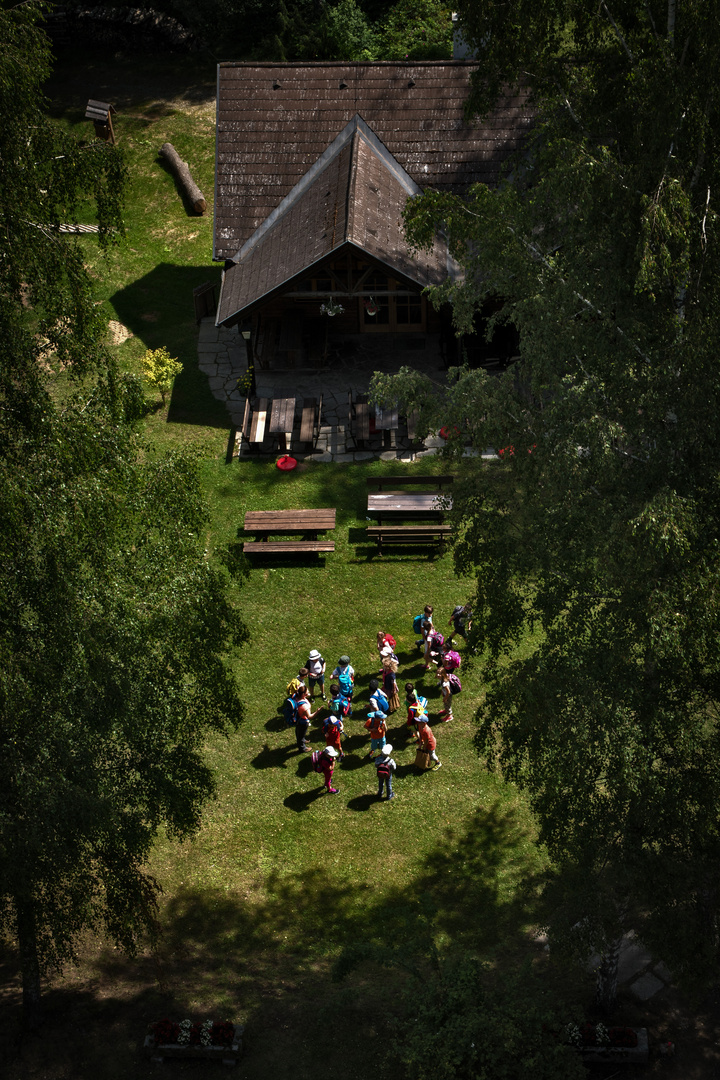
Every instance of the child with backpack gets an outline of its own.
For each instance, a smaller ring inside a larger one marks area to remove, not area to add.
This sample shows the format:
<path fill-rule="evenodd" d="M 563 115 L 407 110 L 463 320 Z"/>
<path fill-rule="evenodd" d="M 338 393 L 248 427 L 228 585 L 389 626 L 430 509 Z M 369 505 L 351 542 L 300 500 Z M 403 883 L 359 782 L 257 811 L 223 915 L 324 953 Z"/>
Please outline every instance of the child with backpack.
<path fill-rule="evenodd" d="M 349 701 L 343 695 L 338 684 L 333 682 L 330 687 L 331 700 L 329 706 L 330 714 L 341 719 L 352 716 L 352 708 Z"/>
<path fill-rule="evenodd" d="M 344 757 L 344 753 L 342 749 L 342 735 L 344 730 L 344 726 L 341 718 L 337 715 L 330 713 L 327 718 L 323 721 L 323 730 L 326 742 L 326 746 L 334 746 L 341 761 Z"/>
<path fill-rule="evenodd" d="M 413 632 L 421 635 L 421 639 L 416 641 L 417 647 L 424 649 L 425 643 L 425 636 L 424 623 L 429 622 L 432 627 L 432 621 L 433 607 L 430 605 L 426 605 L 422 613 L 414 617 L 413 624 Z"/>
<path fill-rule="evenodd" d="M 433 663 L 437 664 L 441 663 L 444 655 L 445 647 L 445 639 L 443 634 L 432 626 L 428 638 L 428 645 L 429 655 Z"/>
<path fill-rule="evenodd" d="M 326 700 L 326 696 L 324 690 L 324 684 L 326 664 L 318 649 L 312 649 L 309 653 L 309 657 L 306 666 L 309 678 L 309 683 L 310 697 L 314 698 L 314 689 L 317 684 L 320 688 L 322 700 Z"/>
<path fill-rule="evenodd" d="M 437 677 L 440 681 L 443 703 L 443 709 L 439 714 L 439 718 L 444 722 L 448 722 L 453 719 L 452 704 L 452 694 L 449 674 L 444 667 L 441 666 L 436 673 Z"/>
<path fill-rule="evenodd" d="M 378 781 L 378 798 L 382 798 L 383 790 L 383 785 L 385 785 L 387 798 L 389 800 L 395 797 L 392 788 L 392 776 L 396 769 L 396 763 L 390 756 L 393 748 L 390 743 L 386 743 L 381 753 L 376 762 L 376 769 Z"/>
<path fill-rule="evenodd" d="M 442 657 L 442 665 L 448 673 L 454 672 L 461 666 L 461 658 L 457 651 L 447 648 Z M 447 638 L 446 640 L 446 647 L 447 645 Z"/>
<path fill-rule="evenodd" d="M 392 713 L 398 709 L 400 703 L 396 675 L 398 667 L 398 662 L 391 658 L 387 657 L 383 660 L 382 681 L 382 688 L 388 700 L 388 714 Z"/>
<path fill-rule="evenodd" d="M 433 632 L 433 628 L 431 620 L 425 619 L 422 625 L 423 639 L 423 649 L 424 671 L 429 670 L 431 663 Z"/>
<path fill-rule="evenodd" d="M 338 788 L 333 787 L 331 782 L 336 760 L 338 756 L 338 752 L 334 746 L 326 746 L 324 750 L 314 752 L 312 758 L 312 766 L 315 772 L 324 774 L 325 780 L 325 788 L 327 792 L 333 794 L 338 793 Z"/>
<path fill-rule="evenodd" d="M 383 690 L 380 689 L 380 685 L 378 679 L 372 678 L 369 684 L 369 699 L 370 709 L 381 713 L 386 717 L 388 713 L 389 701 Z"/>
<path fill-rule="evenodd" d="M 307 667 L 302 667 L 295 678 L 291 679 L 286 688 L 286 695 L 289 697 L 297 693 L 301 688 L 306 686 L 306 679 L 308 675 L 308 671 Z"/>
<path fill-rule="evenodd" d="M 369 711 L 368 718 L 365 723 L 365 728 L 369 730 L 371 738 L 371 747 L 367 756 L 372 760 L 376 751 L 382 752 L 385 742 L 385 738 L 387 730 L 386 717 L 382 712 L 376 711 Z"/>
<path fill-rule="evenodd" d="M 427 717 L 427 698 L 418 695 L 413 683 L 409 682 L 405 684 L 407 712 L 407 726 L 416 728 L 413 734 L 413 739 L 418 738 L 417 730 L 417 721 L 422 716 Z"/>
<path fill-rule="evenodd" d="M 387 657 L 399 662 L 395 653 L 396 642 L 394 638 L 391 634 L 382 631 L 378 631 L 377 636 L 377 648 L 380 656 L 381 664 Z"/>
<path fill-rule="evenodd" d="M 342 694 L 348 701 L 352 701 L 354 688 L 355 674 L 354 670 L 350 664 L 350 659 L 346 654 L 339 658 L 338 664 L 331 674 L 331 678 L 336 680 Z"/>
<path fill-rule="evenodd" d="M 472 610 L 466 605 L 459 605 L 454 608 L 450 618 L 448 624 L 453 626 L 453 633 L 448 637 L 447 642 L 451 646 L 455 634 L 460 634 L 467 642 L 467 634 L 471 626 L 472 618 Z"/>
<path fill-rule="evenodd" d="M 419 734 L 419 740 L 418 752 L 428 754 L 434 763 L 434 768 L 437 769 L 443 765 L 439 760 L 436 753 L 436 739 L 428 723 L 426 715 L 423 717 L 418 717 L 417 723 Z"/>

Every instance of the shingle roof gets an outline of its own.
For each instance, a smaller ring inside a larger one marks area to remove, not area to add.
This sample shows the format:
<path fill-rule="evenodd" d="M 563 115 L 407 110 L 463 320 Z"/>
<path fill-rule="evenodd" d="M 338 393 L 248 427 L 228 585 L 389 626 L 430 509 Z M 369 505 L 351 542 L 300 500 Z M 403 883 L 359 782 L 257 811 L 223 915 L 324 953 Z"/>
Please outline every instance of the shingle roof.
<path fill-rule="evenodd" d="M 233 259 L 246 241 L 293 188 L 353 116 L 359 113 L 417 185 L 461 192 L 472 182 L 496 183 L 502 163 L 520 146 L 531 122 L 531 113 L 523 95 L 501 98 L 494 113 L 480 126 L 466 124 L 462 116 L 471 72 L 478 66 L 476 61 L 412 63 L 325 63 L 287 64 L 221 63 L 218 68 L 214 258 Z"/>
<path fill-rule="evenodd" d="M 221 322 L 249 311 L 274 293 L 286 290 L 294 277 L 304 276 L 310 268 L 347 245 L 383 263 L 393 272 L 423 286 L 443 281 L 450 269 L 443 245 L 437 243 L 431 254 L 412 255 L 404 236 L 401 215 L 408 198 L 420 193 L 420 189 L 359 115 L 355 116 L 242 248 L 237 261 L 224 275 L 217 321 Z"/>

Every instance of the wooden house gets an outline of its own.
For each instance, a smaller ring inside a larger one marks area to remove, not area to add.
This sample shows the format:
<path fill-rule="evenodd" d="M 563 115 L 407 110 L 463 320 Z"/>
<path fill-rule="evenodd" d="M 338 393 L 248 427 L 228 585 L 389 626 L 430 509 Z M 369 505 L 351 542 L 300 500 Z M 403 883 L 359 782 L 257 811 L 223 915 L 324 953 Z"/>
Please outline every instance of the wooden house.
<path fill-rule="evenodd" d="M 430 253 L 412 253 L 404 238 L 402 213 L 407 201 L 427 187 L 460 193 L 476 182 L 496 183 L 504 162 L 519 148 L 532 119 L 524 97 L 506 97 L 483 125 L 467 124 L 463 111 L 474 61 L 416 63 L 220 64 L 218 68 L 214 258 L 225 262 L 217 319 L 218 325 L 252 325 L 254 351 L 261 364 L 294 364 L 302 354 L 320 357 L 327 348 L 329 327 L 335 335 L 437 331 L 438 318 L 421 291 L 457 272 L 441 243 Z"/>

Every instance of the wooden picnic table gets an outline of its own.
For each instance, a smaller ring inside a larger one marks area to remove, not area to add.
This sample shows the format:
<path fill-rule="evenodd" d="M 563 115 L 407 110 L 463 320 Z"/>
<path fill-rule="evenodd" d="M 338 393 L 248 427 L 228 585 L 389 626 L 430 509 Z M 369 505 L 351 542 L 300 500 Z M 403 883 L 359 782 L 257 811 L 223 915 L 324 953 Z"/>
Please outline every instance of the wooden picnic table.
<path fill-rule="evenodd" d="M 375 424 L 376 430 L 381 431 L 398 430 L 399 424 L 398 407 L 387 408 L 383 408 L 378 405 L 375 409 Z"/>
<path fill-rule="evenodd" d="M 368 494 L 367 507 L 367 514 L 381 522 L 383 518 L 400 519 L 405 518 L 435 520 L 441 520 L 448 509 L 452 508 L 452 499 L 449 495 L 432 492 L 415 493 L 409 492 L 392 492 L 380 491 Z"/>
<path fill-rule="evenodd" d="M 285 441 L 280 449 L 288 449 L 288 442 L 291 436 L 294 423 L 296 400 L 294 396 L 275 398 L 272 403 L 270 419 L 268 430 L 270 434 L 278 434 Z"/>
<path fill-rule="evenodd" d="M 266 542 L 270 534 L 289 534 L 312 535 L 334 529 L 336 521 L 336 508 L 321 508 L 319 509 L 302 509 L 259 511 L 246 511 L 244 522 L 244 532 L 260 535 L 262 540 Z"/>

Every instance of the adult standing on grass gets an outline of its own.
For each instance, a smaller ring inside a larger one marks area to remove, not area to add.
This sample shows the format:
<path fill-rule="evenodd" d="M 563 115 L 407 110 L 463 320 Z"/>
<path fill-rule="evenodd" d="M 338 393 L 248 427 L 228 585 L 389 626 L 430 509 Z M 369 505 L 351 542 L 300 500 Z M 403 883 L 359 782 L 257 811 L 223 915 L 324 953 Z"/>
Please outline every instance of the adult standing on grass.
<path fill-rule="evenodd" d="M 315 717 L 320 710 L 311 711 L 308 689 L 303 685 L 297 693 L 295 698 L 298 702 L 296 725 L 296 739 L 299 752 L 309 752 L 311 748 L 306 739 L 311 720 Z"/>
<path fill-rule="evenodd" d="M 306 666 L 308 671 L 310 695 L 314 699 L 314 690 L 316 685 L 319 685 L 321 693 L 322 700 L 326 700 L 326 696 L 324 690 L 324 681 L 326 666 L 325 662 L 318 649 L 311 649 Z"/>

